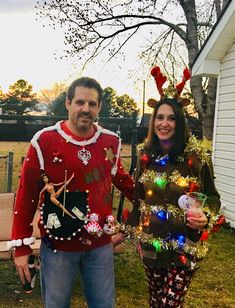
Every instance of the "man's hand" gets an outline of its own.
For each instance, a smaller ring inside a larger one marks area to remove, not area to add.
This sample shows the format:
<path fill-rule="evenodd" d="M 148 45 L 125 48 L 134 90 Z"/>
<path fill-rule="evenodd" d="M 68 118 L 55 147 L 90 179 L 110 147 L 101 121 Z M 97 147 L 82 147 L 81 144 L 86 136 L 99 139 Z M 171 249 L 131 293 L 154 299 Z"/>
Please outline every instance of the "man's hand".
<path fill-rule="evenodd" d="M 114 248 L 123 242 L 125 238 L 123 233 L 118 233 L 114 235 L 113 235 L 111 239 L 111 240 L 113 244 L 113 248 Z"/>
<path fill-rule="evenodd" d="M 29 255 L 24 255 L 26 256 L 15 257 L 14 260 L 16 268 L 20 278 L 22 284 L 25 284 L 27 280 L 29 283 L 31 280 L 29 269 L 28 261 L 29 259 Z"/>

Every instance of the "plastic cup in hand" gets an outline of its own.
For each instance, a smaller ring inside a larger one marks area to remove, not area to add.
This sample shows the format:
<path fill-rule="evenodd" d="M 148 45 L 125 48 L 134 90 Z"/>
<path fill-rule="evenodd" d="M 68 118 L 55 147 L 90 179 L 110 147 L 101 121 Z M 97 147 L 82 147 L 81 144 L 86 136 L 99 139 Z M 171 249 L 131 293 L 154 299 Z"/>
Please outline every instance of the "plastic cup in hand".
<path fill-rule="evenodd" d="M 187 216 L 192 216 L 196 217 L 201 215 L 200 214 L 207 198 L 207 197 L 205 194 L 197 192 L 192 192 L 187 194 L 188 198 L 188 207 Z"/>

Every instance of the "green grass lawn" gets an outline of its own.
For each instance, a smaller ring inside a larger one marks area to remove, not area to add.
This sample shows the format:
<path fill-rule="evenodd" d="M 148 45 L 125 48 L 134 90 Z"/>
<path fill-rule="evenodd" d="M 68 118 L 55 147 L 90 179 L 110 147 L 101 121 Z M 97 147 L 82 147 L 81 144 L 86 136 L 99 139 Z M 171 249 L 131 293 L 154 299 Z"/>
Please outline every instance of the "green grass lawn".
<path fill-rule="evenodd" d="M 185 308 L 202 308 L 211 307 L 231 308 L 235 306 L 235 231 L 224 227 L 220 232 L 212 235 L 210 239 L 210 251 L 206 258 L 199 262 L 200 267 L 196 272 L 185 301 Z M 135 251 L 134 247 L 127 243 L 123 252 L 115 255 L 116 289 L 116 297 L 117 307 L 122 308 L 136 308 L 148 307 L 148 294 L 144 271 L 140 260 Z M 21 293 L 21 287 L 12 261 L 0 261 L 0 308 L 7 307 L 7 308 L 20 307 L 37 308 L 42 307 L 40 294 L 39 279 L 39 273 L 37 276 L 36 286 L 32 294 L 25 294 Z M 75 288 L 71 307 L 85 307 L 84 301 L 82 295 L 82 287 L 78 278 Z"/>
<path fill-rule="evenodd" d="M 210 244 L 210 251 L 206 258 L 199 262 L 200 268 L 196 271 L 195 276 L 185 300 L 185 308 L 202 308 L 206 307 L 235 308 L 235 231 L 225 226 L 220 232 L 212 235 L 209 240 Z M 148 294 L 145 276 L 142 264 L 133 246 L 127 243 L 123 252 L 115 255 L 116 289 L 116 296 L 117 308 L 148 308 Z M 22 294 L 20 283 L 12 261 L 0 261 L 0 308 L 11 308 L 15 307 L 30 308 L 38 308 L 43 307 L 41 301 L 39 281 L 39 275 L 37 275 L 36 286 L 32 294 Z M 27 148 L 29 143 L 7 142 L 0 142 L 0 155 L 6 155 L 9 150 L 14 151 L 14 173 L 13 186 L 15 191 L 18 182 L 21 163 L 21 157 L 26 155 Z M 82 295 L 82 288 L 78 278 L 75 288 L 71 308 L 81 308 L 86 307 Z M 123 152 L 124 156 L 130 154 L 130 146 L 123 145 Z M 128 171 L 128 160 L 124 160 L 124 165 Z M 115 203 L 119 194 L 115 192 Z M 126 206 L 130 207 L 126 202 Z"/>

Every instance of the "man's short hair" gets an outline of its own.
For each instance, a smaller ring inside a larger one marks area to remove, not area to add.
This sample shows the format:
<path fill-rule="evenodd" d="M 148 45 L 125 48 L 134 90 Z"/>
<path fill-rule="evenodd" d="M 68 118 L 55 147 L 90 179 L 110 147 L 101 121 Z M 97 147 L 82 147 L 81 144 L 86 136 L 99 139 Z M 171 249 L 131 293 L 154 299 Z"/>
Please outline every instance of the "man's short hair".
<path fill-rule="evenodd" d="M 89 88 L 93 88 L 97 90 L 98 94 L 98 103 L 100 104 L 102 99 L 103 91 L 102 87 L 101 86 L 95 79 L 88 77 L 82 77 L 73 81 L 69 87 L 67 93 L 67 97 L 70 102 L 71 102 L 74 97 L 75 93 L 75 88 L 78 86 L 80 86 Z"/>

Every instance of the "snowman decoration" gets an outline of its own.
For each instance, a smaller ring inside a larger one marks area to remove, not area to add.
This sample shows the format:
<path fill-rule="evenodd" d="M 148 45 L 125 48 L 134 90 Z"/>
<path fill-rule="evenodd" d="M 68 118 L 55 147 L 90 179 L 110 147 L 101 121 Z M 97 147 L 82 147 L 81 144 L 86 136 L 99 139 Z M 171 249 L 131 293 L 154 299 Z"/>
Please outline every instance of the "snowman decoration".
<path fill-rule="evenodd" d="M 89 220 L 89 221 L 84 227 L 87 231 L 90 234 L 95 235 L 99 237 L 103 234 L 103 231 L 99 223 L 99 215 L 95 213 L 91 213 L 88 218 Z"/>
<path fill-rule="evenodd" d="M 103 227 L 103 232 L 108 235 L 113 235 L 115 232 L 115 219 L 113 215 L 108 215 L 106 218 L 106 222 Z"/>

